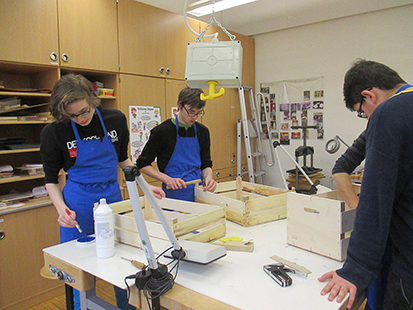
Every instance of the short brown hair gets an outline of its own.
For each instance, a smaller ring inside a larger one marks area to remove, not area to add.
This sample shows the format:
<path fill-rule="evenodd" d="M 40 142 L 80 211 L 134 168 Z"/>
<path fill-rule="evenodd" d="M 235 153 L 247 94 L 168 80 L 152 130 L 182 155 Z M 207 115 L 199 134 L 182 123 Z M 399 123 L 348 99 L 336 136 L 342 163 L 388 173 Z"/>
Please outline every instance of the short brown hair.
<path fill-rule="evenodd" d="M 52 116 L 57 120 L 64 121 L 70 121 L 70 115 L 66 111 L 66 107 L 67 105 L 76 101 L 84 99 L 94 108 L 95 108 L 100 104 L 100 100 L 97 96 L 93 87 L 92 83 L 82 75 L 70 73 L 63 76 L 54 86 L 51 96 L 51 103 L 50 108 Z"/>
<path fill-rule="evenodd" d="M 183 106 L 188 105 L 191 107 L 189 108 L 197 109 L 201 109 L 205 107 L 206 102 L 200 99 L 200 94 L 204 93 L 202 89 L 198 89 L 187 87 L 183 89 L 182 89 L 178 97 L 178 103 L 179 103 Z"/>

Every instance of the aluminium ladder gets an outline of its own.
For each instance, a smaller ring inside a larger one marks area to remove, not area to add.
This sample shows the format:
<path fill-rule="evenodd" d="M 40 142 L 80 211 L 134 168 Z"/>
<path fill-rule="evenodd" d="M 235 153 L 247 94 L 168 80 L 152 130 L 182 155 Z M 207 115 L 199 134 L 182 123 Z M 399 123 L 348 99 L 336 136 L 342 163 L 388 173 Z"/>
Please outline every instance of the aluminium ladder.
<path fill-rule="evenodd" d="M 241 136 L 244 136 L 245 147 L 246 151 L 249 182 L 254 183 L 256 182 L 256 178 L 261 177 L 261 182 L 264 183 L 265 170 L 261 169 L 262 157 L 264 157 L 261 144 L 262 134 L 262 128 L 256 106 L 254 100 L 253 90 L 252 87 L 246 86 L 239 86 L 239 92 L 241 111 L 241 118 L 238 122 L 237 127 L 237 176 L 242 176 L 241 167 Z M 249 94 L 249 100 L 251 108 L 252 118 L 248 121 L 245 100 L 245 94 L 246 90 Z M 254 146 L 254 152 L 252 149 Z M 254 161 L 255 163 L 255 169 L 254 166 Z"/>

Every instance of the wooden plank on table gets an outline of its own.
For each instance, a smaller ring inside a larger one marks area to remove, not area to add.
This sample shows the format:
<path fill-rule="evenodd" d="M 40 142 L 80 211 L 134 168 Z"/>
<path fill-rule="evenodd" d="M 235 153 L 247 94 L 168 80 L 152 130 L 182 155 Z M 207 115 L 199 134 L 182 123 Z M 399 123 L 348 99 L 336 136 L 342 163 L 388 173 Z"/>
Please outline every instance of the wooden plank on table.
<path fill-rule="evenodd" d="M 246 182 L 243 182 L 243 189 L 244 191 L 256 193 L 267 196 L 276 195 L 289 192 L 287 191 L 289 190 L 278 188 L 272 187 L 264 185 Z"/>
<path fill-rule="evenodd" d="M 253 199 L 251 199 L 245 202 L 245 212 L 248 213 L 260 210 L 268 209 L 276 207 L 282 207 L 286 208 L 287 204 L 287 196 L 285 192 L 284 194 L 280 194 L 271 196 L 264 197 Z"/>

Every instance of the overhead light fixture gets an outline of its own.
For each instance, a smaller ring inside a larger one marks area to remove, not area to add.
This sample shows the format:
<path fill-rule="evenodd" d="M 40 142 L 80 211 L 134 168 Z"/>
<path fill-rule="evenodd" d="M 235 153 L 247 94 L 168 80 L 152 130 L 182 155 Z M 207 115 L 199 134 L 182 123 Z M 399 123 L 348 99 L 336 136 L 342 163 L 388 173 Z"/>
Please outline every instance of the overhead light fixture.
<path fill-rule="evenodd" d="M 206 15 L 211 14 L 214 8 L 214 12 L 217 12 L 245 4 L 257 1 L 258 0 L 223 0 L 219 1 L 217 0 L 213 3 L 212 4 L 210 0 L 204 1 L 201 0 L 194 3 L 188 6 L 189 11 L 188 9 L 187 13 L 197 17 L 200 17 Z M 191 7 L 195 7 L 192 10 Z"/>

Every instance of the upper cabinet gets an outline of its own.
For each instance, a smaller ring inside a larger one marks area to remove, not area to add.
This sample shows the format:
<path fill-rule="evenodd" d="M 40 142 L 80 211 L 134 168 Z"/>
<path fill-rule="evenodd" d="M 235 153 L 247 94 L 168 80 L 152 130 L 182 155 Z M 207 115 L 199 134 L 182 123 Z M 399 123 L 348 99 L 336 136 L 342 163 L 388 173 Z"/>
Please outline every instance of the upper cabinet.
<path fill-rule="evenodd" d="M 75 68 L 79 68 L 93 70 L 110 71 L 114 72 L 118 71 L 118 60 L 117 15 L 116 0 L 58 0 L 59 33 L 60 47 L 60 52 L 59 57 L 61 66 Z"/>
<path fill-rule="evenodd" d="M 163 10 L 132 0 L 119 0 L 118 9 L 119 19 L 119 48 L 120 72 L 125 73 L 146 75 L 156 77 L 164 77 L 178 79 L 184 79 L 185 74 L 186 54 L 187 44 L 190 42 L 195 42 L 195 36 L 186 26 L 183 16 Z M 200 22 L 190 19 L 188 21 L 194 29 L 198 29 Z"/>
<path fill-rule="evenodd" d="M 57 58 L 59 54 L 58 43 L 57 0 L 21 0 L 17 1 L 9 0 L 0 0 L 0 36 L 1 40 L 0 47 L 0 59 L 4 61 L 13 61 L 37 64 L 51 64 L 58 65 L 58 61 L 54 61 L 50 58 L 51 54 Z"/>
<path fill-rule="evenodd" d="M 0 29 L 1 42 L 0 47 L 0 59 L 4 61 L 22 62 L 37 64 L 58 65 L 66 67 L 118 72 L 117 13 L 116 0 L 22 0 L 16 1 L 0 0 L 0 18 L 1 22 Z"/>

